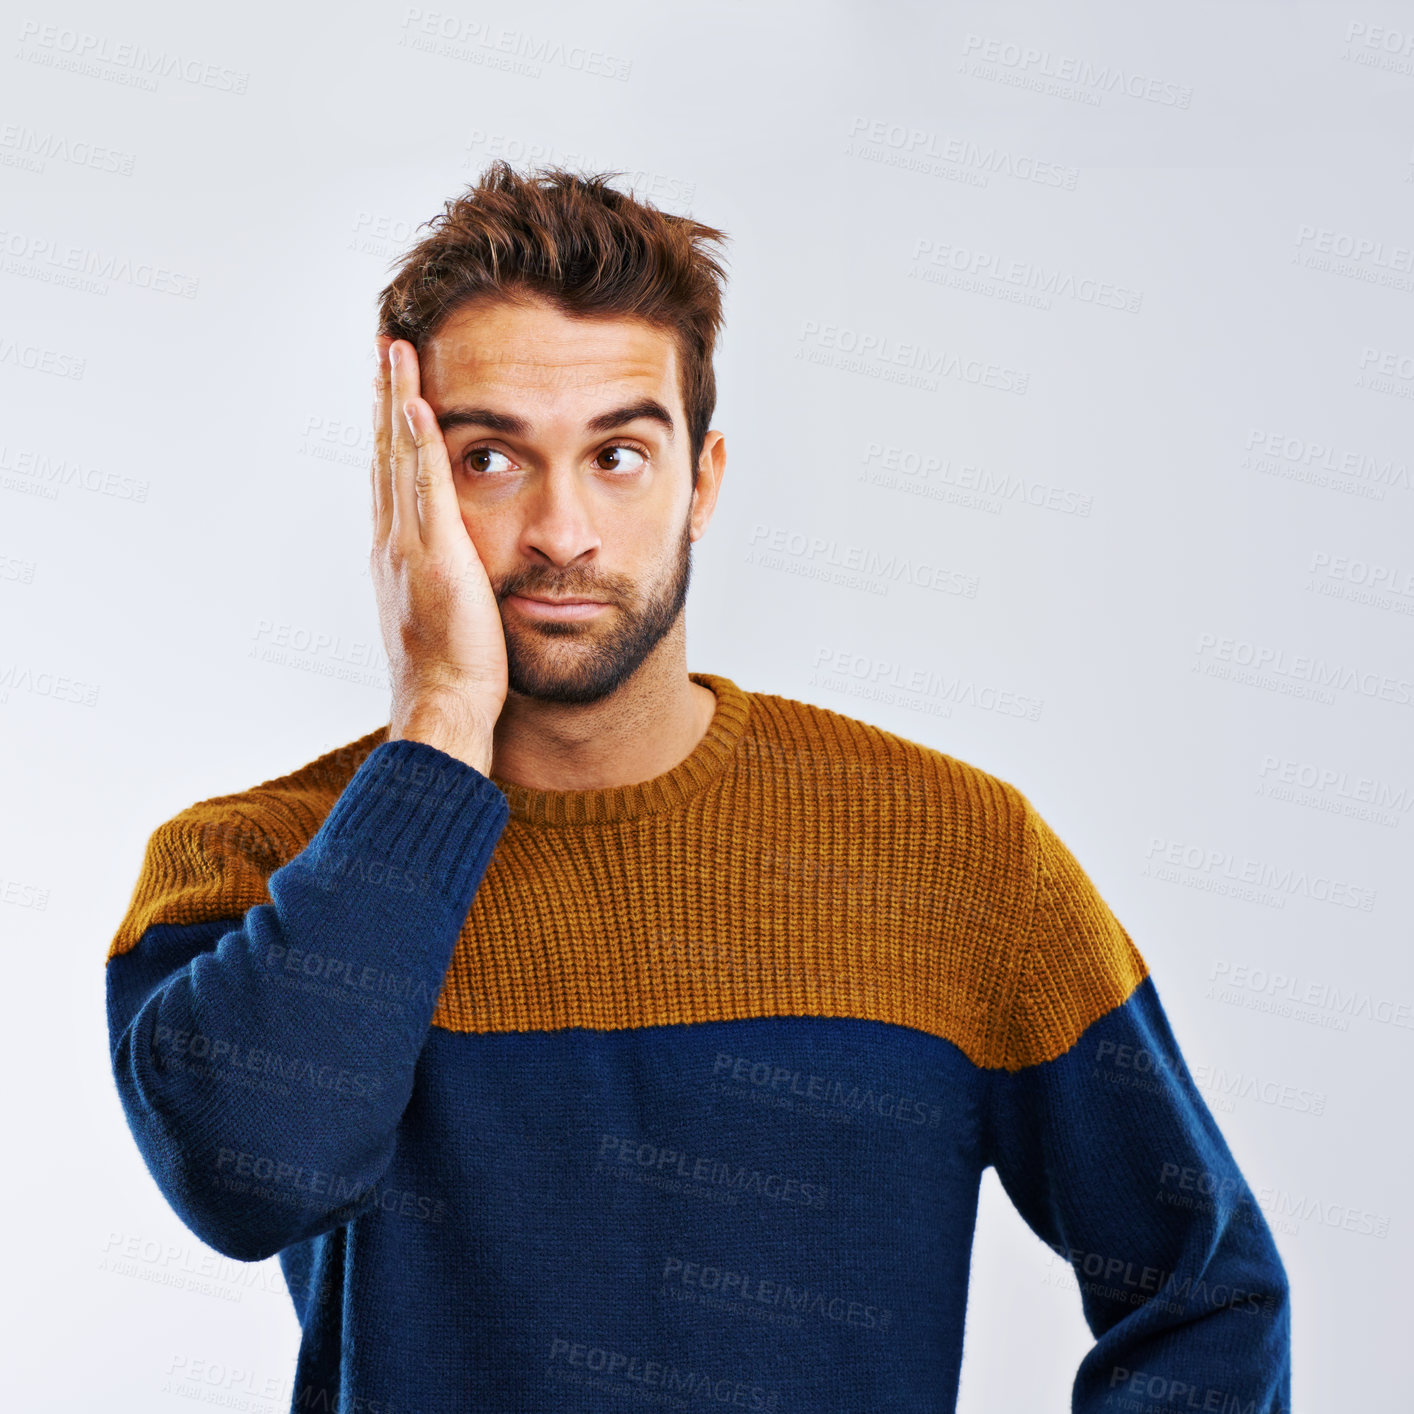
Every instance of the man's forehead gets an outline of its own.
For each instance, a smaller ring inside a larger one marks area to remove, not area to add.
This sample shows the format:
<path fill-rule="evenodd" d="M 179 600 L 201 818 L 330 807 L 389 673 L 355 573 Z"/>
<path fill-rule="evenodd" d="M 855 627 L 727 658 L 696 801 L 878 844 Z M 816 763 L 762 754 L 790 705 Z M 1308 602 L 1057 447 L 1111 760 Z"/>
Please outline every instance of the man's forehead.
<path fill-rule="evenodd" d="M 633 318 L 571 318 L 537 304 L 529 308 L 503 305 L 457 312 L 420 349 L 420 363 L 428 395 L 493 384 L 526 387 L 591 388 L 609 384 L 670 389 L 677 378 L 677 349 L 671 334 Z"/>

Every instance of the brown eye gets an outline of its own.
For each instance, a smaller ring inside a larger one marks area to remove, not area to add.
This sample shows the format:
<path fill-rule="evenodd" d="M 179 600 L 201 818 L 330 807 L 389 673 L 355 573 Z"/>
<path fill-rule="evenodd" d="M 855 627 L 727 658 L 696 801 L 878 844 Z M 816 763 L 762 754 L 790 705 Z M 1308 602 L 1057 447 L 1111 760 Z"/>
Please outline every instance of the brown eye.
<path fill-rule="evenodd" d="M 469 471 L 479 474 L 484 474 L 496 469 L 477 460 L 483 458 L 503 457 L 506 455 L 494 448 L 481 446 L 471 448 L 462 456 L 463 463 Z"/>
<path fill-rule="evenodd" d="M 596 459 L 596 463 L 602 463 L 603 458 L 615 458 L 614 464 L 606 466 L 601 465 L 601 469 L 629 473 L 641 470 L 647 459 L 644 453 L 635 447 L 624 444 L 617 444 L 602 451 Z M 626 453 L 629 460 L 623 460 Z M 632 461 L 637 458 L 637 462 Z"/>

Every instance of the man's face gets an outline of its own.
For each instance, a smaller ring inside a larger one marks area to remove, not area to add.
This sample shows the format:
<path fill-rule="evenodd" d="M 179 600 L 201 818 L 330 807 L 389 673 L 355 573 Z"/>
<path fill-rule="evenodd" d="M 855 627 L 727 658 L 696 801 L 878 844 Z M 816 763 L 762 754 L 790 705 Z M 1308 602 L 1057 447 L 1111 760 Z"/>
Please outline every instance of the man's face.
<path fill-rule="evenodd" d="M 465 525 L 500 602 L 512 692 L 543 701 L 585 704 L 610 695 L 633 674 L 680 618 L 689 583 L 691 546 L 709 521 L 725 459 L 720 433 L 710 432 L 703 450 L 698 491 L 693 494 L 688 427 L 681 399 L 677 349 L 671 336 L 633 319 L 572 319 L 537 301 L 526 305 L 477 303 L 460 308 L 420 350 L 421 392 L 439 418 Z M 535 609 L 534 598 L 592 598 L 602 605 L 571 617 Z"/>

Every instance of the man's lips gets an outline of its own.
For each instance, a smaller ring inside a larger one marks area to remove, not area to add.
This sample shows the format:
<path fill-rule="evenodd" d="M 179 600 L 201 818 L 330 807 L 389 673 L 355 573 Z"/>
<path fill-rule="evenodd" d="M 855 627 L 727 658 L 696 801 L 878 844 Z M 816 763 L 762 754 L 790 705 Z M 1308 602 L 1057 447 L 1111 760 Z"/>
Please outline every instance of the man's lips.
<path fill-rule="evenodd" d="M 506 598 L 506 603 L 514 606 L 517 611 L 529 617 L 544 619 L 565 619 L 589 617 L 608 606 L 602 601 L 575 597 L 571 598 L 543 599 L 535 596 L 512 594 Z"/>

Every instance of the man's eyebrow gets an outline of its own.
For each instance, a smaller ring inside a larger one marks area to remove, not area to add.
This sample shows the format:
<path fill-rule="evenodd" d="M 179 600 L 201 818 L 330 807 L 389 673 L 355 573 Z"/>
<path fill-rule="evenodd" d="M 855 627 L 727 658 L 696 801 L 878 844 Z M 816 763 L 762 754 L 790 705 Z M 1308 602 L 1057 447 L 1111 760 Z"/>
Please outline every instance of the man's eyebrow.
<path fill-rule="evenodd" d="M 528 437 L 530 430 L 529 422 L 519 416 L 479 407 L 455 407 L 439 415 L 437 421 L 443 434 L 457 427 L 478 427 L 516 437 Z M 585 424 L 585 431 L 594 434 L 608 433 L 639 419 L 650 419 L 665 427 L 670 442 L 675 438 L 675 422 L 669 410 L 656 399 L 649 398 L 596 415 Z"/>

